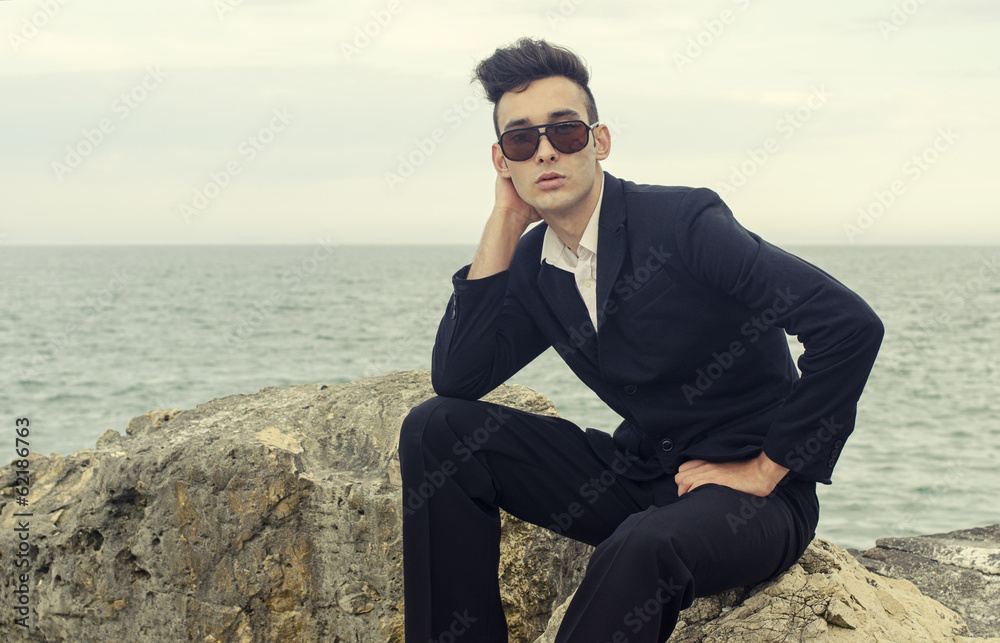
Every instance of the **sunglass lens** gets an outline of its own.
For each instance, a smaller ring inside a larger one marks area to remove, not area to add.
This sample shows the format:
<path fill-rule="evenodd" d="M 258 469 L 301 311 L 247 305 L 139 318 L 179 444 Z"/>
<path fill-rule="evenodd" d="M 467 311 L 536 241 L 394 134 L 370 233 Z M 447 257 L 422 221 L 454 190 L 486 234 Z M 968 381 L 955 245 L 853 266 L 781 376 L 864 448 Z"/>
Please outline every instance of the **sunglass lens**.
<path fill-rule="evenodd" d="M 502 145 L 505 155 L 512 160 L 517 161 L 521 161 L 526 160 L 532 156 L 537 147 L 540 135 L 536 129 L 515 130 L 504 134 L 502 138 Z"/>
<path fill-rule="evenodd" d="M 555 148 L 559 151 L 565 154 L 570 154 L 575 153 L 583 149 L 587 144 L 589 136 L 589 128 L 583 123 L 578 121 L 574 122 L 561 124 L 548 128 L 547 133 L 550 140 Z"/>

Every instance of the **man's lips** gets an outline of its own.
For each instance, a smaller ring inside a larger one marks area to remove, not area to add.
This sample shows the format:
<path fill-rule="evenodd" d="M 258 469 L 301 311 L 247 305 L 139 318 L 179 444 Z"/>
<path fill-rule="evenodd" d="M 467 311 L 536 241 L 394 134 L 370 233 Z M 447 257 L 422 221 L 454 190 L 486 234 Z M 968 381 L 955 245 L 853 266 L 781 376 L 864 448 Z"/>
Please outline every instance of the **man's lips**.
<path fill-rule="evenodd" d="M 539 188 L 543 190 L 551 190 L 560 187 L 566 181 L 565 177 L 557 173 L 546 173 L 540 176 L 536 182 Z"/>

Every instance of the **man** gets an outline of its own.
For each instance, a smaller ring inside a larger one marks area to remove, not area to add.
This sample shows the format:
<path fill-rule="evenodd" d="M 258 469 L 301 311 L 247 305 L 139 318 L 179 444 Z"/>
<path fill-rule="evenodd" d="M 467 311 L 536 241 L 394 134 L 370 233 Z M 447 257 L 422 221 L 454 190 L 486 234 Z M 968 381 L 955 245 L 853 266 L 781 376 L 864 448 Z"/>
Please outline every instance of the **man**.
<path fill-rule="evenodd" d="M 403 526 L 406 641 L 508 641 L 498 586 L 499 509 L 597 547 L 555 640 L 562 642 L 664 642 L 692 598 L 767 580 L 792 566 L 812 539 L 818 518 L 815 483 L 826 483 L 855 421 L 856 405 L 880 345 L 884 329 L 874 312 L 855 294 L 826 273 L 740 227 L 718 195 L 707 189 L 637 185 L 601 171 L 612 145 L 608 128 L 599 122 L 586 68 L 575 54 L 542 41 L 523 39 L 481 62 L 476 72 L 495 108 L 492 159 L 497 174 L 495 203 L 473 262 L 455 273 L 453 294 L 439 328 L 433 352 L 432 381 L 438 396 L 413 409 L 402 425 L 399 447 L 405 497 Z M 624 421 L 613 434 L 478 401 L 550 346 Z M 798 336 L 806 348 L 797 372 L 787 347 L 786 332 Z"/>

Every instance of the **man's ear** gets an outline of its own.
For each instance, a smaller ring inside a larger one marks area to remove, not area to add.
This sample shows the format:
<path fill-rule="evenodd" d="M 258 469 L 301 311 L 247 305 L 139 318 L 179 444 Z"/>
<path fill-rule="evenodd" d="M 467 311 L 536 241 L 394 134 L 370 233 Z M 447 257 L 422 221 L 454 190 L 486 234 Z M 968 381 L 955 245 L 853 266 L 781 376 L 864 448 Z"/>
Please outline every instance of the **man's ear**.
<path fill-rule="evenodd" d="M 593 129 L 592 134 L 594 138 L 595 142 L 596 159 L 599 161 L 604 160 L 609 156 L 611 148 L 611 138 L 610 131 L 607 125 L 601 124 Z"/>
<path fill-rule="evenodd" d="M 493 143 L 491 152 L 493 164 L 496 171 L 502 178 L 510 178 L 510 173 L 507 164 L 506 159 L 503 155 L 502 151 L 497 143 Z"/>

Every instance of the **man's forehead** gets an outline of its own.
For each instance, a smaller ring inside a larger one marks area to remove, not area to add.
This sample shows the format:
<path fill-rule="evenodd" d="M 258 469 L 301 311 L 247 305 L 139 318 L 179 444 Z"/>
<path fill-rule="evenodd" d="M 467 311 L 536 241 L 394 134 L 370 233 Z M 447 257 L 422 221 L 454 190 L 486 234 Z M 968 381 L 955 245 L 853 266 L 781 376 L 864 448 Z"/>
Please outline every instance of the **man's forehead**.
<path fill-rule="evenodd" d="M 586 97 L 582 88 L 568 78 L 557 76 L 537 80 L 530 83 L 526 89 L 520 92 L 506 92 L 497 103 L 497 116 L 502 130 L 533 125 L 539 125 L 558 120 L 585 118 L 586 110 Z"/>
<path fill-rule="evenodd" d="M 529 116 L 516 117 L 509 120 L 500 129 L 505 130 L 521 127 L 528 127 L 534 125 L 540 125 L 554 122 L 562 120 L 579 119 L 583 118 L 583 115 L 575 109 L 566 107 L 554 110 L 548 113 L 546 117 L 537 122 Z"/>

